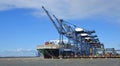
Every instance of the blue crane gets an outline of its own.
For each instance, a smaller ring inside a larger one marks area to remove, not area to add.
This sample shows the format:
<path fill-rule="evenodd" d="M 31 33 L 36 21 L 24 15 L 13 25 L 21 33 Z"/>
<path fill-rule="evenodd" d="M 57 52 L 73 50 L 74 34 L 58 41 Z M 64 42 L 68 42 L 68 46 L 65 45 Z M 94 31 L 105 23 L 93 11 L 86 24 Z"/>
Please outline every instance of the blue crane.
<path fill-rule="evenodd" d="M 85 55 L 96 54 L 97 51 L 96 48 L 104 48 L 104 45 L 100 43 L 99 39 L 95 37 L 97 37 L 97 35 L 93 35 L 93 33 L 95 33 L 94 29 L 93 31 L 89 31 L 79 27 L 75 25 L 71 24 L 67 22 L 62 19 L 58 19 L 55 15 L 51 15 L 44 7 L 43 5 L 42 7 L 45 12 L 46 12 L 47 16 L 48 16 L 55 27 L 60 35 L 59 40 L 60 40 L 59 43 L 61 45 L 60 50 L 61 50 L 60 53 L 61 56 L 64 51 L 63 49 L 67 49 L 64 47 L 63 37 L 67 37 L 68 41 L 68 43 L 66 44 L 70 45 L 74 44 L 74 47 L 66 48 L 68 49 L 72 49 L 70 50 L 72 55 L 73 52 L 73 54 L 78 56 L 79 55 Z M 92 53 L 91 51 L 92 49 Z"/>

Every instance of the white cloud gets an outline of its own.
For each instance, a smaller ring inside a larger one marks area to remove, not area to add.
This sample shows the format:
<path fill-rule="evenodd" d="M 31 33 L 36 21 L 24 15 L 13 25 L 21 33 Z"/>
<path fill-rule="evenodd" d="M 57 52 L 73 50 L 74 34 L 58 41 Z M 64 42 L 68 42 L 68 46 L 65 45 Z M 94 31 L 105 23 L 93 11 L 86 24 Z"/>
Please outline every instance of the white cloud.
<path fill-rule="evenodd" d="M 25 49 L 19 48 L 15 50 L 4 50 L 0 51 L 0 57 L 9 57 L 13 56 L 17 57 L 22 56 L 36 56 L 37 52 L 36 50 L 29 49 Z"/>
<path fill-rule="evenodd" d="M 19 48 L 13 51 L 18 52 L 30 52 L 34 50 L 28 49 Z"/>
<path fill-rule="evenodd" d="M 120 17 L 120 7 L 119 9 L 120 3 L 119 5 L 120 1 L 120 0 L 0 0 L 0 10 L 6 10 L 16 8 L 24 8 L 33 9 L 35 10 L 34 15 L 36 14 L 38 17 L 40 12 L 41 14 L 40 8 L 41 10 L 41 5 L 43 5 L 49 10 L 53 13 L 61 18 L 80 19 L 84 18 L 93 17 L 98 15 L 99 16 L 103 16 L 105 17 L 119 19 Z"/>

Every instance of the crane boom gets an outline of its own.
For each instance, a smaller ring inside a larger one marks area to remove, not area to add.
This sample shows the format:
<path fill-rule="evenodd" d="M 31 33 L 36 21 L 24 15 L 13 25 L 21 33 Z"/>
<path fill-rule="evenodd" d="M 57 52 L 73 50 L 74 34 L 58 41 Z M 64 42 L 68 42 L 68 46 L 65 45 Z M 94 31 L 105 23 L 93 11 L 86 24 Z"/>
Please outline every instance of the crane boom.
<path fill-rule="evenodd" d="M 42 6 L 43 9 L 46 13 L 52 22 L 56 29 L 57 29 L 58 33 L 60 33 L 60 32 L 59 28 L 55 22 L 52 18 L 48 11 L 43 7 L 45 6 Z"/>

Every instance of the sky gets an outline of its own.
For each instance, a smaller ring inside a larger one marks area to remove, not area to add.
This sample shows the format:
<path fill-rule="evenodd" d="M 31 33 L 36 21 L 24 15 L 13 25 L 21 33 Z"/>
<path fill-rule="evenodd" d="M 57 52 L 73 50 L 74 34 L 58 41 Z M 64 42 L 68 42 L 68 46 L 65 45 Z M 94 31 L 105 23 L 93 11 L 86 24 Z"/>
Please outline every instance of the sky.
<path fill-rule="evenodd" d="M 44 44 L 45 41 L 53 40 L 57 40 L 59 35 L 57 32 L 57 31 L 50 20 L 41 7 L 44 6 L 48 11 L 49 9 L 50 14 L 54 14 L 55 15 L 59 18 L 69 22 L 83 28 L 90 30 L 95 30 L 97 35 L 100 40 L 100 42 L 104 43 L 106 49 L 107 48 L 111 48 L 113 47 L 117 49 L 120 49 L 120 7 L 119 9 L 120 4 L 120 0 L 0 0 L 0 56 L 4 56 L 21 55 L 33 55 L 35 54 L 31 51 L 35 51 L 38 44 L 39 45 Z M 19 54 L 21 53 L 19 52 L 25 52 L 23 53 Z"/>

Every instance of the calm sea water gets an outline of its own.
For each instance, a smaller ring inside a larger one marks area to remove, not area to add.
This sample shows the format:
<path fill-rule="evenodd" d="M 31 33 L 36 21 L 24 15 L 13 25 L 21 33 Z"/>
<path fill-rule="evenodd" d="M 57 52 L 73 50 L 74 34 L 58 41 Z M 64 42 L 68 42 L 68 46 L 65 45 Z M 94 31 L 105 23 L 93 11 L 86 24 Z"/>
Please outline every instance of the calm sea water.
<path fill-rule="evenodd" d="M 35 58 L 0 58 L 0 66 L 120 66 L 120 59 L 119 58 L 117 59 L 44 59 L 37 57 Z"/>

